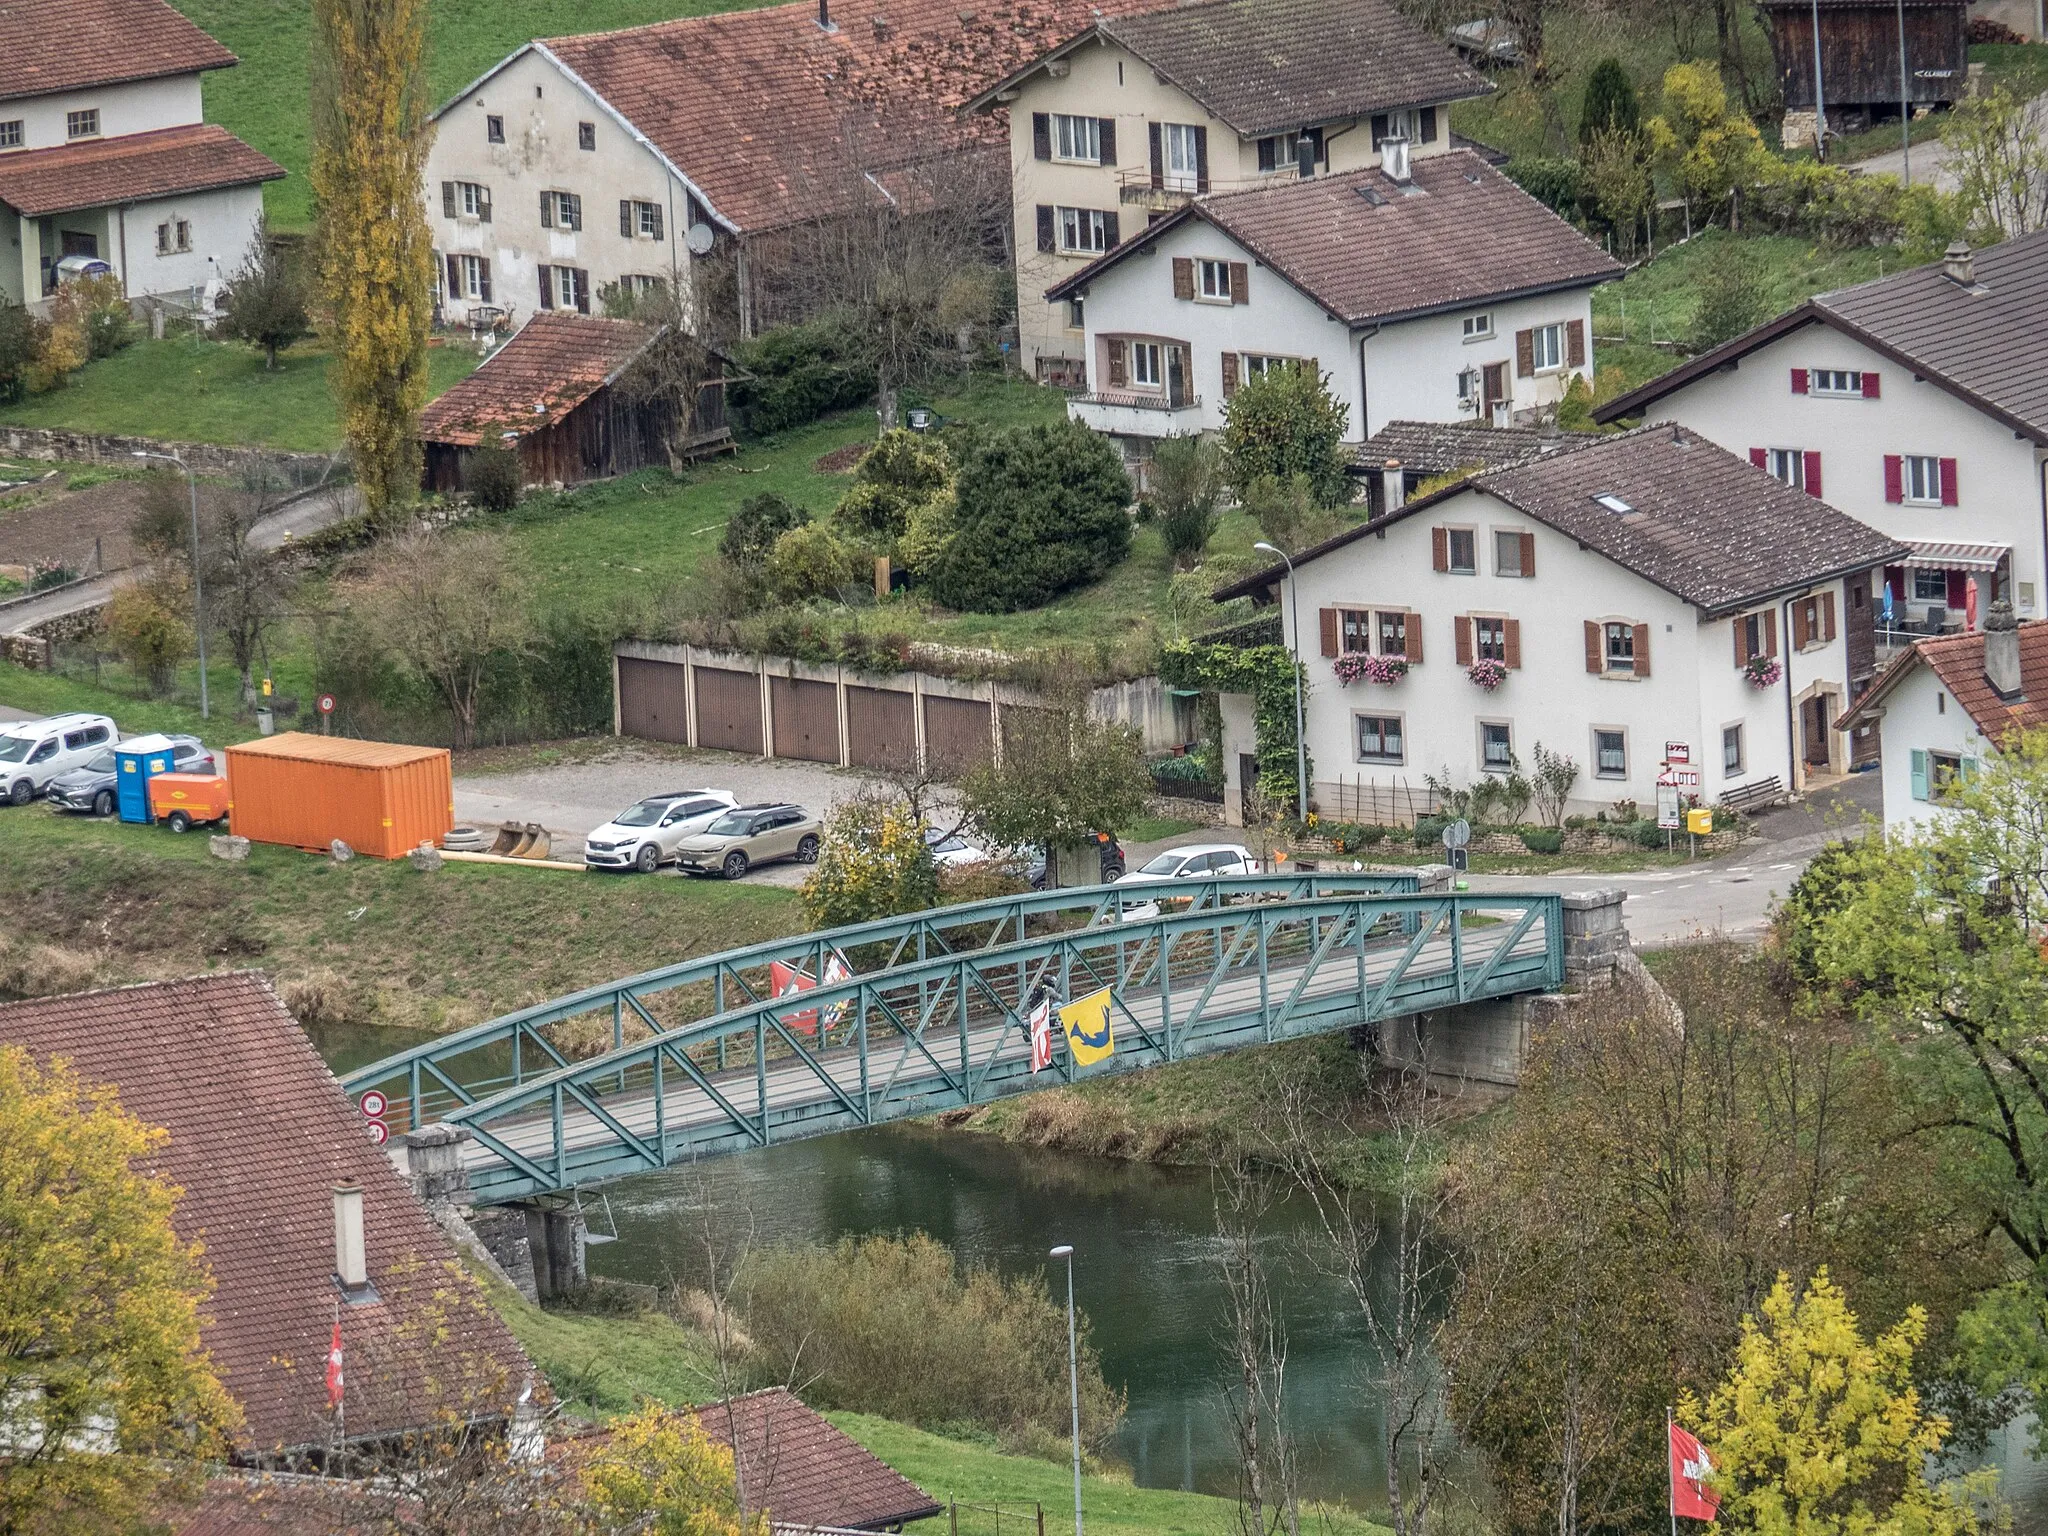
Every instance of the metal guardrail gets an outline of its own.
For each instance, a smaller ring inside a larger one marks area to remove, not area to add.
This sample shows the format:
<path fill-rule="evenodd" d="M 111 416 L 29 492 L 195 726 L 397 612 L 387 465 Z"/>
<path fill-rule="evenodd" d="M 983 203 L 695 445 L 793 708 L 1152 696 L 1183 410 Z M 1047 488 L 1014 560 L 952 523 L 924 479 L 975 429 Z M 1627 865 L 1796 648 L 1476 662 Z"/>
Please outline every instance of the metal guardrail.
<path fill-rule="evenodd" d="M 1210 901 L 1173 913 L 1140 914 L 899 964 L 788 996 L 756 999 L 461 1105 L 442 1118 L 471 1133 L 463 1152 L 473 1197 L 483 1204 L 518 1199 L 751 1147 L 963 1107 L 1076 1078 L 1072 1057 L 1060 1051 L 1044 1076 L 1032 1073 L 1027 1009 L 1043 991 L 1067 999 L 1109 987 L 1115 1054 L 1078 1076 L 1130 1071 L 1221 1050 L 1341 1029 L 1429 1009 L 1561 986 L 1565 970 L 1561 897 L 1551 894 L 1392 895 L 1354 891 L 1282 901 Z"/>

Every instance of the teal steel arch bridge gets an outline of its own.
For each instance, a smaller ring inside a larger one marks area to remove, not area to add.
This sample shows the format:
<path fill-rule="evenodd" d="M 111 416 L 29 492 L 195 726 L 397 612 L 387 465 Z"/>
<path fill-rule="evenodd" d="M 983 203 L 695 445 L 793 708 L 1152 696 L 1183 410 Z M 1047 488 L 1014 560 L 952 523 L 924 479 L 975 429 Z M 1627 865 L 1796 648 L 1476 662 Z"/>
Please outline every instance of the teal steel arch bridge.
<path fill-rule="evenodd" d="M 420 1045 L 344 1075 L 348 1092 L 385 1098 L 384 1123 L 398 1131 L 444 1123 L 469 1133 L 461 1148 L 474 1200 L 486 1204 L 520 1200 L 778 1141 L 939 1112 L 1093 1076 L 1562 985 L 1565 970 L 1561 898 L 1553 893 L 1421 894 L 1412 875 L 1309 872 L 1159 886 L 1116 885 L 997 898 L 725 951 L 577 992 Z M 1060 1046 L 1047 1070 L 1032 1072 L 1028 1012 L 1038 998 L 1071 999 L 1109 987 L 1115 1055 L 1078 1070 Z"/>

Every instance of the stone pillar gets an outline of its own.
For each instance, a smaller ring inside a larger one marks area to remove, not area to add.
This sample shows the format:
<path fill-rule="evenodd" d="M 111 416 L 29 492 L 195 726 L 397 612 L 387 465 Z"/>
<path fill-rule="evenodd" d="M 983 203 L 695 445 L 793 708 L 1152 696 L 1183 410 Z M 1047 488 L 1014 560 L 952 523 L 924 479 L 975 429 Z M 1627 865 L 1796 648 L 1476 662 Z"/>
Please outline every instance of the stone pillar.
<path fill-rule="evenodd" d="M 435 1123 L 403 1136 L 408 1177 L 418 1198 L 428 1205 L 446 1204 L 459 1207 L 470 1206 L 471 1196 L 466 1169 L 461 1158 L 461 1144 L 471 1139 L 467 1129 Z"/>
<path fill-rule="evenodd" d="M 587 1280 L 586 1259 L 587 1227 L 581 1211 L 574 1208 L 547 1208 L 527 1206 L 525 1212 L 528 1240 L 539 1299 L 543 1302 L 581 1289 Z"/>
<path fill-rule="evenodd" d="M 537 1303 L 540 1295 L 526 1209 L 516 1206 L 488 1208 L 471 1213 L 470 1225 L 478 1240 L 502 1268 L 525 1299 Z"/>
<path fill-rule="evenodd" d="M 1626 893 L 1618 888 L 1597 891 L 1569 893 L 1562 896 L 1566 983 L 1588 984 L 1610 981 L 1623 956 L 1631 952 L 1623 915 Z"/>

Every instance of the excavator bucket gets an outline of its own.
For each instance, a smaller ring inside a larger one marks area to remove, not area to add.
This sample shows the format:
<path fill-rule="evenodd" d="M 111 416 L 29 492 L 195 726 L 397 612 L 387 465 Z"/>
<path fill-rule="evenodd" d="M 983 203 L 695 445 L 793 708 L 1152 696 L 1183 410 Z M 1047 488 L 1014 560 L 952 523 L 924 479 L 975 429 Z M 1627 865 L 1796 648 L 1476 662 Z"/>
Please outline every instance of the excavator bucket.
<path fill-rule="evenodd" d="M 510 855 L 521 838 L 523 832 L 519 823 L 512 821 L 502 823 L 489 850 L 494 855 Z"/>
<path fill-rule="evenodd" d="M 520 828 L 513 844 L 507 851 L 507 856 L 513 858 L 523 858 L 532 840 L 533 828 L 530 824 Z"/>
<path fill-rule="evenodd" d="M 536 860 L 547 860 L 551 851 L 551 835 L 540 823 L 532 823 L 526 828 L 527 838 L 514 856 Z"/>

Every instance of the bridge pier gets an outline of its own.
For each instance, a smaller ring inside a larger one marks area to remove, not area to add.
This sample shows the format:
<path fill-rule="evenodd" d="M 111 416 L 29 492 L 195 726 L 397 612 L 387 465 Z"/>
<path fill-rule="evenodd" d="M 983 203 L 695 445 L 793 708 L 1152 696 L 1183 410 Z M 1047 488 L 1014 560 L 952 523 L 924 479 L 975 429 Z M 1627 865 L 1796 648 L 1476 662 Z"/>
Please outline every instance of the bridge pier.
<path fill-rule="evenodd" d="M 588 1230 L 582 1211 L 572 1207 L 522 1205 L 511 1208 L 523 1212 L 538 1301 L 545 1302 L 580 1290 L 589 1282 L 586 1263 Z"/>

